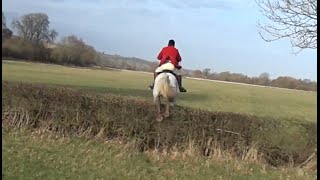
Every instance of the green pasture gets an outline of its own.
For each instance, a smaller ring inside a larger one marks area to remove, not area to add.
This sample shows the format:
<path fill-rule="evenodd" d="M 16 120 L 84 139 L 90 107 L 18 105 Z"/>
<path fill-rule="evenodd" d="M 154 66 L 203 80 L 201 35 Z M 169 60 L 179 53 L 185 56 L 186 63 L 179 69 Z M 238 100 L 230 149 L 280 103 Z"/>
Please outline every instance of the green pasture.
<path fill-rule="evenodd" d="M 317 95 L 316 92 L 300 91 L 285 89 L 280 89 L 265 87 L 257 87 L 244 85 L 194 80 L 184 78 L 183 83 L 189 92 L 179 94 L 177 102 L 180 105 L 204 109 L 212 111 L 220 111 L 246 113 L 261 116 L 265 116 L 275 118 L 290 119 L 292 118 L 316 122 L 317 117 L 316 104 Z M 109 93 L 127 96 L 136 96 L 152 100 L 152 92 L 146 88 L 152 80 L 153 75 L 144 73 L 113 70 L 102 70 L 83 68 L 77 68 L 55 65 L 10 61 L 2 61 L 2 80 L 18 82 L 38 83 L 52 85 L 67 86 L 87 91 L 91 91 L 99 93 Z"/>
<path fill-rule="evenodd" d="M 114 142 L 101 143 L 104 141 L 73 136 L 65 136 L 48 132 L 40 133 L 41 129 L 28 130 L 23 128 L 8 127 L 3 125 L 2 130 L 3 152 L 2 167 L 2 179 L 316 179 L 317 175 L 313 172 L 299 168 L 283 167 L 277 168 L 258 163 L 250 163 L 235 159 L 224 159 L 193 156 L 186 158 L 142 152 L 128 148 L 128 144 L 122 144 Z M 179 95 L 177 102 L 180 105 L 214 111 L 236 112 L 256 115 L 282 121 L 280 128 L 274 121 L 274 130 L 264 134 L 265 139 L 272 139 L 272 144 L 279 145 L 284 144 L 284 150 L 298 150 L 307 145 L 308 140 L 315 138 L 314 132 L 305 132 L 298 120 L 308 121 L 316 125 L 317 119 L 316 102 L 317 96 L 316 92 L 312 92 L 262 87 L 184 79 L 183 84 L 189 91 Z M 113 70 L 102 70 L 70 67 L 37 63 L 10 61 L 2 60 L 2 81 L 42 84 L 49 86 L 62 86 L 69 87 L 92 93 L 111 94 L 140 97 L 152 101 L 152 92 L 146 88 L 152 80 L 152 74 Z M 11 92 L 1 92 L 5 95 Z"/>

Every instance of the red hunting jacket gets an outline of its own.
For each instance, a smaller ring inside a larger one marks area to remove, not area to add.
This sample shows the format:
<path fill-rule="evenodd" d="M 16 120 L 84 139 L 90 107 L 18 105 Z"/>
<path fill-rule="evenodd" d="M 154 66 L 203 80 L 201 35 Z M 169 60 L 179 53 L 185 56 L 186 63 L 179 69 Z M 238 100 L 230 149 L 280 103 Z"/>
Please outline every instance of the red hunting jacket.
<path fill-rule="evenodd" d="M 157 58 L 157 59 L 161 61 L 160 62 L 159 66 L 160 66 L 166 62 L 166 60 L 170 60 L 173 65 L 177 68 L 179 68 L 179 62 L 181 61 L 181 57 L 179 53 L 178 49 L 177 49 L 173 46 L 166 46 L 168 47 L 164 47 L 159 54 Z"/>

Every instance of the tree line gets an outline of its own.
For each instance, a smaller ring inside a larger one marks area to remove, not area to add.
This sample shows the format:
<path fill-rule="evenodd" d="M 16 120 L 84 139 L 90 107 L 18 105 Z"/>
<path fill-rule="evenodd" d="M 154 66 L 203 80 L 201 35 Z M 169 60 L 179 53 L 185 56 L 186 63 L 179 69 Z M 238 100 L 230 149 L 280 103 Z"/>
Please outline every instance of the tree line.
<path fill-rule="evenodd" d="M 101 68 L 107 67 L 124 69 L 153 72 L 157 66 L 157 62 L 150 62 L 136 58 L 129 58 L 116 55 L 109 55 L 96 51 L 94 47 L 87 44 L 80 38 L 75 35 L 71 35 L 64 37 L 59 41 L 55 42 L 58 35 L 57 31 L 53 29 L 50 29 L 50 23 L 48 15 L 44 13 L 31 13 L 24 15 L 18 19 L 13 20 L 11 24 L 17 35 L 14 35 L 12 30 L 8 26 L 3 11 L 2 13 L 2 57 L 7 58 L 20 59 L 24 60 L 35 61 L 65 65 L 72 65 L 86 67 L 90 67 L 97 66 Z M 202 70 L 184 70 L 183 76 L 186 76 L 216 80 L 237 82 L 294 89 L 317 91 L 317 83 L 308 79 L 296 79 L 288 76 L 280 77 L 272 80 L 268 73 L 263 73 L 258 77 L 251 77 L 238 73 L 223 72 L 219 73 L 210 72 L 209 68 Z"/>
<path fill-rule="evenodd" d="M 209 79 L 214 80 L 226 81 L 242 83 L 258 85 L 277 87 L 284 88 L 303 90 L 313 91 L 317 91 L 317 82 L 313 81 L 309 79 L 298 79 L 288 76 L 280 76 L 274 79 L 271 79 L 269 74 L 265 72 L 260 74 L 258 77 L 250 77 L 246 75 L 239 73 L 233 73 L 226 71 L 227 72 L 215 73 L 210 73 L 210 69 L 207 68 L 203 70 L 196 70 L 191 72 L 191 76 L 193 77 Z"/>

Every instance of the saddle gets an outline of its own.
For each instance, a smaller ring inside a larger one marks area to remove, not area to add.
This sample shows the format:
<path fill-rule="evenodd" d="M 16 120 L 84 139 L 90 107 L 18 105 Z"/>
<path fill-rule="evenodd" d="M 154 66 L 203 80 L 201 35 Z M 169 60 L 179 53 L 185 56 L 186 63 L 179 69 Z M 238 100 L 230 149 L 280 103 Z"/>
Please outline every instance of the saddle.
<path fill-rule="evenodd" d="M 157 75 L 161 74 L 162 73 L 170 73 L 175 76 L 177 76 L 177 74 L 170 70 L 164 70 L 162 71 L 157 73 Z"/>
<path fill-rule="evenodd" d="M 179 85 L 179 88 L 180 92 L 186 92 L 186 89 L 182 87 L 182 80 L 181 75 L 178 75 L 171 70 L 161 70 L 163 71 L 156 73 L 155 71 L 154 76 L 154 80 L 156 77 L 157 76 L 162 73 L 170 73 L 175 76 L 176 79 Z M 154 85 L 153 83 L 150 87 L 149 85 L 149 89 L 153 89 L 153 85 Z"/>

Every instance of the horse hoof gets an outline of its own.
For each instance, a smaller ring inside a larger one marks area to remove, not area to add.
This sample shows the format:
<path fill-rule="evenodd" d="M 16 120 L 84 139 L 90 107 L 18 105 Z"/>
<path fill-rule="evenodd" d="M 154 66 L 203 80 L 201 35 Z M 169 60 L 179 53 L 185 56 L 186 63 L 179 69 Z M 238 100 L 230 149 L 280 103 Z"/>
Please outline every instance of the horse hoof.
<path fill-rule="evenodd" d="M 158 122 L 162 122 L 163 118 L 161 115 L 157 117 L 156 120 Z"/>
<path fill-rule="evenodd" d="M 166 118 L 170 116 L 170 114 L 169 113 L 165 113 L 164 116 Z"/>

